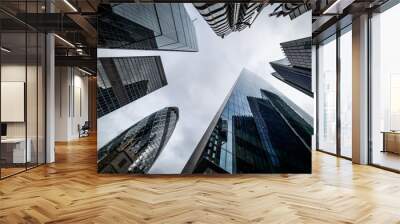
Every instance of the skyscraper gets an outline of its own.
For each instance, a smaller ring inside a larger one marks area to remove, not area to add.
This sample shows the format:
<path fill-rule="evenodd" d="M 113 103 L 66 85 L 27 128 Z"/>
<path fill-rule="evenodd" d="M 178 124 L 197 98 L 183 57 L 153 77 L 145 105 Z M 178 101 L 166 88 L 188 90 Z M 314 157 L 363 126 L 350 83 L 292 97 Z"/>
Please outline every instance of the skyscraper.
<path fill-rule="evenodd" d="M 98 27 L 98 46 L 101 48 L 119 48 L 130 49 L 153 50 L 198 51 L 196 33 L 193 23 L 182 3 L 150 3 L 145 4 L 133 3 L 113 3 L 109 4 L 103 4 L 99 6 Z"/>
<path fill-rule="evenodd" d="M 292 20 L 311 10 L 312 6 L 311 2 L 313 1 L 305 0 L 304 1 L 304 3 L 279 3 L 277 7 L 276 6 L 272 13 L 270 13 L 270 16 L 275 16 L 277 17 L 284 16 L 282 17 L 289 16 Z"/>
<path fill-rule="evenodd" d="M 311 152 L 312 118 L 261 78 L 257 75 L 247 70 L 243 70 L 235 85 L 227 97 L 198 144 L 189 160 L 183 169 L 182 173 L 284 173 L 311 173 Z"/>
<path fill-rule="evenodd" d="M 307 38 L 303 38 L 290 41 L 281 43 L 281 47 L 282 49 L 292 66 L 297 67 L 299 67 L 307 69 L 311 69 L 311 47 L 312 41 L 311 37 L 305 37 Z"/>
<path fill-rule="evenodd" d="M 276 72 L 272 73 L 273 76 L 308 95 L 313 97 L 312 88 L 311 65 L 311 37 L 304 38 L 295 40 L 282 43 L 281 44 L 282 49 L 286 56 L 286 58 L 279 60 L 271 62 L 270 63 L 273 68 Z"/>
<path fill-rule="evenodd" d="M 167 82 L 160 56 L 146 56 L 144 57 L 126 57 L 104 58 L 98 58 L 97 96 L 97 114 L 98 118 L 103 116 L 115 110 L 164 86 L 167 85 Z"/>
<path fill-rule="evenodd" d="M 103 173 L 137 173 L 142 174 L 148 172 L 166 145 L 174 130 L 179 117 L 179 110 L 175 107 L 167 107 L 146 117 L 116 137 L 98 151 L 98 172 Z"/>
<path fill-rule="evenodd" d="M 247 27 L 250 27 L 253 22 L 257 16 L 265 6 L 267 4 L 261 3 L 227 3 L 193 3 L 199 12 L 217 35 L 223 38 L 228 35 L 232 32 L 237 32 L 241 31 Z"/>

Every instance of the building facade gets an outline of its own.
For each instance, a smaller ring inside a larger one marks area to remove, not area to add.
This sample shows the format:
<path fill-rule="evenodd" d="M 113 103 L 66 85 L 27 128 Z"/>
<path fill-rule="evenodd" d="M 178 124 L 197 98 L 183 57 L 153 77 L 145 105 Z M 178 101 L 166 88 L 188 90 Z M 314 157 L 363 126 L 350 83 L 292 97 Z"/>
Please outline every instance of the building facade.
<path fill-rule="evenodd" d="M 242 173 L 311 173 L 311 152 L 312 118 L 257 75 L 247 70 L 243 70 L 235 85 L 212 121 L 183 170 L 182 173 L 229 173 L 233 174 Z"/>
<path fill-rule="evenodd" d="M 99 58 L 98 63 L 97 92 L 97 116 L 101 117 L 115 110 L 164 86 L 167 85 L 167 82 L 160 56 L 147 56 L 145 57 L 126 57 L 104 58 Z"/>
<path fill-rule="evenodd" d="M 281 46 L 286 58 L 279 60 L 271 62 L 269 63 L 276 72 L 272 73 L 273 76 L 293 87 L 302 92 L 310 96 L 313 96 L 312 87 L 311 64 L 311 60 L 312 52 L 311 48 L 312 44 L 311 37 L 304 38 L 295 40 L 282 43 L 281 42 Z"/>
<path fill-rule="evenodd" d="M 283 16 L 281 17 L 289 16 L 291 20 L 292 20 L 300 16 L 309 11 L 311 11 L 312 7 L 312 1 L 306 0 L 304 0 L 304 3 L 279 3 L 275 8 L 271 14 L 270 12 L 270 16 L 274 16 L 278 17 Z"/>
<path fill-rule="evenodd" d="M 193 3 L 199 12 L 206 21 L 217 35 L 223 38 L 233 32 L 237 32 L 241 31 L 247 27 L 250 27 L 253 22 L 257 16 L 266 5 L 262 3 Z"/>
<path fill-rule="evenodd" d="M 281 47 L 285 55 L 288 59 L 292 66 L 297 67 L 308 69 L 311 69 L 311 52 L 312 38 L 310 37 L 305 37 L 307 38 L 303 38 L 286 42 L 281 43 Z"/>
<path fill-rule="evenodd" d="M 118 48 L 129 49 L 152 50 L 166 50 L 189 51 L 198 51 L 195 27 L 184 6 L 182 3 L 177 4 L 165 3 L 148 4 L 126 3 L 112 3 L 110 4 L 103 4 L 99 6 L 98 27 L 98 46 L 101 48 Z"/>
<path fill-rule="evenodd" d="M 112 140 L 98 151 L 98 173 L 131 173 L 144 174 L 148 172 L 169 140 L 174 130 L 179 117 L 179 110 L 175 107 L 167 107 L 148 116 L 137 123 Z"/>

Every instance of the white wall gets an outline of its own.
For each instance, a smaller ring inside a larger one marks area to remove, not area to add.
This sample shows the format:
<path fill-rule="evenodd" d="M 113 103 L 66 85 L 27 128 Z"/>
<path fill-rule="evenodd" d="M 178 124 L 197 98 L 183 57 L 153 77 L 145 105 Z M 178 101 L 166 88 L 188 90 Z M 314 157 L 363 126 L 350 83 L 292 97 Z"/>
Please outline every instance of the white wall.
<path fill-rule="evenodd" d="M 55 100 L 55 141 L 70 141 L 79 138 L 78 125 L 83 125 L 88 119 L 88 78 L 84 76 L 84 74 L 75 68 L 69 67 L 56 67 Z"/>
<path fill-rule="evenodd" d="M 4 82 L 22 82 L 26 83 L 25 80 L 26 70 L 25 63 L 24 65 L 12 64 L 1 65 L 1 81 Z M 7 133 L 8 137 L 24 137 L 25 135 L 25 123 L 23 122 L 7 122 Z M 8 109 L 6 108 L 1 108 L 2 111 Z M 32 69 L 32 67 L 28 67 L 28 71 Z M 24 110 L 24 108 L 21 109 Z M 4 97 L 3 95 L 2 98 Z"/>
<path fill-rule="evenodd" d="M 73 96 L 70 97 L 75 100 L 70 104 L 75 106 L 71 108 L 72 112 L 71 126 L 71 130 L 70 134 L 73 139 L 79 137 L 78 126 L 79 125 L 83 125 L 85 121 L 88 121 L 88 79 L 86 76 L 82 76 L 82 72 L 77 75 L 76 74 L 76 69 L 75 71 L 74 80 L 73 87 L 74 85 L 73 91 L 74 89 Z"/>
<path fill-rule="evenodd" d="M 25 79 L 26 69 L 25 65 L 11 64 L 7 65 L 2 65 L 1 68 L 1 80 L 4 81 L 12 81 L 25 82 Z M 7 137 L 25 137 L 25 122 L 7 122 Z M 1 110 L 7 110 L 7 108 L 1 108 Z M 29 71 L 29 66 L 28 69 Z"/>
<path fill-rule="evenodd" d="M 29 86 L 36 86 L 36 80 L 29 76 L 34 75 L 36 76 L 36 67 L 32 66 L 28 66 L 16 64 L 6 64 L 1 66 L 1 82 L 22 82 L 26 83 L 25 77 L 27 71 Z M 27 106 L 31 107 L 27 110 L 28 128 L 28 137 L 31 132 L 35 131 L 36 135 L 36 121 L 37 117 L 36 113 L 31 112 L 36 110 L 37 105 L 36 102 L 37 101 L 36 88 L 27 88 Z M 7 133 L 8 137 L 25 137 L 25 131 L 26 121 L 24 122 L 7 122 Z M 1 108 L 1 110 L 9 110 L 9 108 Z M 20 108 L 23 110 L 25 108 Z"/>
<path fill-rule="evenodd" d="M 68 111 L 68 102 L 69 98 L 68 93 L 69 80 L 68 73 L 68 67 L 56 67 L 55 72 L 56 73 L 55 78 L 55 141 L 66 141 L 68 134 L 68 127 L 67 123 Z"/>
<path fill-rule="evenodd" d="M 5 82 L 1 81 L 1 108 L 6 108 L 3 110 L 1 110 L 1 122 L 24 122 L 24 118 L 25 86 L 25 82 Z"/>
<path fill-rule="evenodd" d="M 22 120 L 18 122 L 5 122 L 7 125 L 7 138 L 24 138 L 26 135 L 29 140 L 31 151 L 32 161 L 35 162 L 37 158 L 39 163 L 44 163 L 44 152 L 45 142 L 44 138 L 45 132 L 44 128 L 45 124 L 44 111 L 44 94 L 45 90 L 43 88 L 44 84 L 43 80 L 44 76 L 41 66 L 36 66 L 14 63 L 12 64 L 2 64 L 1 69 L 1 82 L 17 82 L 24 83 L 26 87 L 18 90 L 20 94 L 24 94 L 26 89 L 26 101 L 22 99 L 25 102 L 19 102 L 20 107 L 15 107 L 5 106 L 2 101 L 2 114 L 7 113 L 22 113 Z M 6 94 L 13 94 L 2 89 L 2 98 L 9 98 Z M 24 115 L 26 111 L 26 120 Z"/>

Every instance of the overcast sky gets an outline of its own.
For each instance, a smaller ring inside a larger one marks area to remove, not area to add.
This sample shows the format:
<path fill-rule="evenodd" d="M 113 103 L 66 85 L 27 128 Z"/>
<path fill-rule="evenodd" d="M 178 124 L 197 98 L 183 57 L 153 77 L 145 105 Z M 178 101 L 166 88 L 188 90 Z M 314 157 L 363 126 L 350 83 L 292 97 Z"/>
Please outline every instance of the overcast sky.
<path fill-rule="evenodd" d="M 98 119 L 98 147 L 102 146 L 135 123 L 154 112 L 168 106 L 175 106 L 179 108 L 180 116 L 175 130 L 163 151 L 151 169 L 149 173 L 167 174 L 180 173 L 223 101 L 244 67 L 258 74 L 291 99 L 309 114 L 313 115 L 313 99 L 271 76 L 272 69 L 268 62 L 280 59 L 284 57 L 279 43 L 300 38 L 311 36 L 311 12 L 293 20 L 288 17 L 283 18 L 268 17 L 269 12 L 274 8 L 265 8 L 252 26 L 240 32 L 232 33 L 223 39 L 217 36 L 197 11 L 191 4 L 185 4 L 186 8 L 192 19 L 196 19 L 194 23 L 196 29 L 199 52 L 176 52 L 98 49 L 98 57 L 149 56 L 161 56 L 167 79 L 168 85 L 117 110 Z"/>

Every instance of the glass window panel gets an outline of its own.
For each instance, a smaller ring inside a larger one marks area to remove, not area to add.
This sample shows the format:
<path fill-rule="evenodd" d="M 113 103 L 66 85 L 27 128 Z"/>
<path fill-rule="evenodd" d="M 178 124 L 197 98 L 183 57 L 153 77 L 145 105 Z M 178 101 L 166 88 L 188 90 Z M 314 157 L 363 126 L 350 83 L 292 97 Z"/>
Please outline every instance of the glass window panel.
<path fill-rule="evenodd" d="M 4 130 L 2 134 L 1 145 L 1 172 L 2 178 L 25 170 L 26 160 L 30 158 L 29 143 L 26 142 L 26 131 L 25 106 L 26 76 L 27 72 L 26 59 L 27 59 L 26 36 L 26 32 L 3 32 L 1 35 L 1 47 L 8 49 L 7 51 L 1 50 L 1 101 L 1 122 Z M 25 148 L 28 146 L 28 154 Z"/>
<path fill-rule="evenodd" d="M 175 25 L 175 21 L 173 17 L 173 13 L 171 4 L 165 4 L 159 3 L 161 4 L 156 4 L 156 8 L 158 17 L 163 19 L 158 20 L 160 24 L 162 35 L 157 37 L 156 38 L 157 44 L 160 48 L 161 47 L 173 44 L 178 42 L 178 38 Z"/>
<path fill-rule="evenodd" d="M 27 123 L 26 121 L 27 129 L 27 168 L 33 167 L 37 165 L 38 153 L 38 143 L 37 139 L 38 125 L 38 107 L 38 103 L 37 99 L 38 95 L 38 90 L 37 86 L 38 82 L 38 66 L 37 66 L 39 58 L 38 57 L 38 36 L 36 32 L 27 32 L 27 55 L 26 96 L 26 113 Z"/>
<path fill-rule="evenodd" d="M 226 168 L 226 156 L 227 152 L 225 150 L 221 150 L 220 164 L 219 162 L 220 167 L 224 168 L 225 166 Z"/>
<path fill-rule="evenodd" d="M 2 115 L 1 121 L 3 126 L 2 137 L 0 146 L 1 156 L 0 160 L 1 174 L 1 178 L 11 175 L 35 166 L 39 163 L 45 163 L 45 84 L 44 70 L 45 60 L 45 35 L 10 17 L 4 14 L 0 13 L 0 17 L 6 22 L 0 23 L 0 43 L 2 48 L 7 50 L 1 50 L 1 84 L 2 98 L 6 99 L 11 102 L 2 101 L 0 108 Z M 31 2 L 18 1 L 18 3 L 12 2 L 4 3 L 0 3 L 0 6 L 7 8 L 8 11 L 15 13 L 34 13 L 43 12 L 43 8 L 44 0 Z M 7 115 L 13 115 L 13 118 Z"/>
<path fill-rule="evenodd" d="M 232 120 L 228 120 L 228 132 L 229 132 L 227 136 L 227 150 L 228 152 L 232 152 L 232 133 L 231 135 L 232 131 Z"/>
<path fill-rule="evenodd" d="M 341 155 L 347 157 L 352 158 L 352 35 L 351 30 L 341 35 L 340 40 L 340 70 L 341 68 L 340 77 L 340 104 L 341 138 Z"/>
<path fill-rule="evenodd" d="M 372 50 L 373 54 L 371 56 L 372 61 L 371 86 L 371 100 L 370 102 L 372 111 L 370 113 L 371 118 L 372 156 L 372 163 L 400 171 L 400 121 L 399 117 L 400 75 L 400 68 L 398 58 L 398 53 L 400 50 L 400 45 L 398 41 L 400 38 L 400 33 L 393 27 L 397 27 L 400 20 L 400 3 L 387 10 L 379 14 L 374 14 L 371 20 L 371 32 Z"/>
<path fill-rule="evenodd" d="M 232 173 L 233 169 L 232 170 L 233 164 L 232 155 L 231 153 L 227 153 L 226 156 L 226 170 L 231 173 Z"/>
<path fill-rule="evenodd" d="M 45 46 L 46 42 L 45 35 L 39 32 L 38 38 L 39 36 L 38 45 L 38 75 L 37 79 L 38 85 L 38 96 L 37 101 L 38 99 L 38 133 L 38 141 L 37 145 L 38 145 L 37 151 L 38 155 L 37 160 L 38 164 L 42 164 L 45 163 L 45 85 L 45 63 L 46 57 Z"/>
<path fill-rule="evenodd" d="M 319 95 L 318 99 L 319 113 L 319 131 L 318 135 L 319 149 L 332 153 L 336 153 L 336 41 L 334 37 L 332 40 L 319 46 L 319 57 L 318 62 L 319 66 L 318 77 L 318 91 Z"/>

